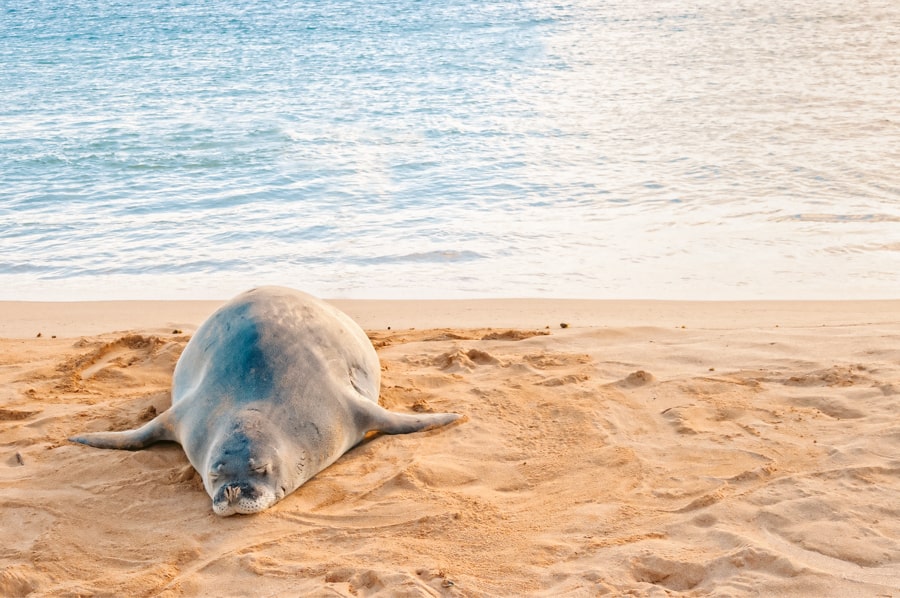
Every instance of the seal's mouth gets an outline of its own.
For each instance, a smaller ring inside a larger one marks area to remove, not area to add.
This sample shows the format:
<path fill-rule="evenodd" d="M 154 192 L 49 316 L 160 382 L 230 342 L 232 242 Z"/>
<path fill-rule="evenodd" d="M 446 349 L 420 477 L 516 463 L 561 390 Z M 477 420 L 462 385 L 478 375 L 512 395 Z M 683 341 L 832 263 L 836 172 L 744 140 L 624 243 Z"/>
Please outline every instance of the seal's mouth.
<path fill-rule="evenodd" d="M 275 493 L 266 488 L 251 489 L 247 486 L 236 484 L 230 484 L 223 487 L 217 492 L 212 504 L 213 511 L 216 515 L 224 517 L 236 514 L 253 514 L 265 510 L 278 501 Z"/>

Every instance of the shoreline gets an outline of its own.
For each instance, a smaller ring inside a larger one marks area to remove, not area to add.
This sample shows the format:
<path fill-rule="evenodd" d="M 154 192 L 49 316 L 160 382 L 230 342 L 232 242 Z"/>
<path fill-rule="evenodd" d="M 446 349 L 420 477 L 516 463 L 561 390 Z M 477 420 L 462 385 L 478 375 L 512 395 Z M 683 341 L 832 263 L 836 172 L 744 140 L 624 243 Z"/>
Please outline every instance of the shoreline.
<path fill-rule="evenodd" d="M 328 300 L 368 330 L 424 328 L 558 328 L 562 322 L 573 328 L 622 327 L 685 327 L 710 329 L 810 326 L 844 324 L 874 324 L 900 321 L 900 300 L 741 301 L 608 300 L 561 299 L 461 299 L 457 300 Z M 225 300 L 150 300 L 144 301 L 109 301 L 49 302 L 0 301 L 0 338 L 18 339 L 56 336 L 61 338 L 92 335 L 131 329 L 155 330 L 178 329 L 191 332 Z"/>

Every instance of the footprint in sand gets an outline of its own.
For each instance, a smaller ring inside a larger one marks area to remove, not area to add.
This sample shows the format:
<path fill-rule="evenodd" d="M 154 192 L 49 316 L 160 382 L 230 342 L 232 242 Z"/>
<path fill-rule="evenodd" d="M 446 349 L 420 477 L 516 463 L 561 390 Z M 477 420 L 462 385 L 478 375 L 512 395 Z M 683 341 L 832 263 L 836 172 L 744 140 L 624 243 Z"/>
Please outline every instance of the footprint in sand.
<path fill-rule="evenodd" d="M 782 382 L 787 386 L 809 386 L 848 387 L 868 382 L 873 383 L 872 377 L 868 375 L 866 367 L 862 365 L 855 365 L 835 366 L 828 368 L 790 377 Z"/>
<path fill-rule="evenodd" d="M 540 375 L 540 379 L 531 382 L 536 385 L 551 387 L 555 387 L 584 382 L 591 378 L 584 366 L 592 361 L 589 356 L 576 354 L 549 354 L 544 352 L 514 357 L 513 361 L 504 361 L 485 351 L 478 349 L 457 349 L 438 355 L 430 360 L 430 365 L 450 373 L 471 373 L 481 366 L 496 366 L 506 368 L 511 366 L 525 374 Z M 548 370 L 556 371 L 557 375 L 547 376 L 543 373 Z M 500 338 L 506 338 L 508 333 L 500 333 Z M 518 333 L 522 331 L 510 331 Z"/>
<path fill-rule="evenodd" d="M 585 367 L 593 362 L 589 355 L 581 354 L 553 353 L 541 352 L 522 356 L 522 366 L 532 373 L 541 375 L 541 379 L 532 383 L 536 385 L 551 387 L 555 387 L 584 382 L 590 379 L 589 369 Z M 557 372 L 552 376 L 545 376 L 544 371 Z"/>
<path fill-rule="evenodd" d="M 694 563 L 672 560 L 649 554 L 632 558 L 630 564 L 633 577 L 638 582 L 650 583 L 674 591 L 686 591 L 695 587 L 703 581 L 707 574 L 707 570 L 702 566 Z"/>
<path fill-rule="evenodd" d="M 644 370 L 637 370 L 618 382 L 617 385 L 626 388 L 635 388 L 647 385 L 655 381 L 655 377 L 651 373 Z"/>
<path fill-rule="evenodd" d="M 535 383 L 538 385 L 550 387 L 563 386 L 563 385 L 574 384 L 586 381 L 590 379 L 589 375 L 582 373 L 575 373 L 547 378 Z"/>
<path fill-rule="evenodd" d="M 18 421 L 27 419 L 32 416 L 41 413 L 41 409 L 12 409 L 0 408 L 0 421 Z"/>
<path fill-rule="evenodd" d="M 467 351 L 460 349 L 444 353 L 434 358 L 431 364 L 442 370 L 450 372 L 473 372 L 478 366 L 491 365 L 503 367 L 504 363 L 489 353 L 476 349 L 470 349 Z"/>
<path fill-rule="evenodd" d="M 36 575 L 30 567 L 20 565 L 7 568 L 0 572 L 0 595 L 5 596 L 24 596 L 29 595 L 34 592 L 42 585 L 44 585 L 44 581 Z"/>
<path fill-rule="evenodd" d="M 120 384 L 124 382 L 124 370 L 132 365 L 139 364 L 147 367 L 146 373 L 154 377 L 169 377 L 187 340 L 166 341 L 155 336 L 127 335 L 99 346 L 94 345 L 94 350 L 82 355 L 77 356 L 59 365 L 57 370 L 63 374 L 57 386 L 59 390 L 78 392 L 85 389 L 85 384 L 89 381 L 100 381 L 104 379 L 115 379 Z M 91 346 L 87 341 L 79 341 L 78 347 Z"/>

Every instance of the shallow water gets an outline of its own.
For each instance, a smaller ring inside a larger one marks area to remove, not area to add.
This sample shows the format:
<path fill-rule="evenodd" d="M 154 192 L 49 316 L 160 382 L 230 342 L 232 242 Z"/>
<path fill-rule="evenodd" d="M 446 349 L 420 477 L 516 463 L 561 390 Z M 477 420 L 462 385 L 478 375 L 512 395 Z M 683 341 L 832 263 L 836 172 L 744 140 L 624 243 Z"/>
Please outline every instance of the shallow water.
<path fill-rule="evenodd" d="M 219 298 L 261 283 L 284 283 L 330 297 L 414 297 L 541 296 L 708 299 L 898 297 L 900 284 L 900 6 L 895 2 L 637 2 L 475 2 L 471 0 L 341 2 L 156 2 L 4 2 L 0 26 L 0 299 Z"/>

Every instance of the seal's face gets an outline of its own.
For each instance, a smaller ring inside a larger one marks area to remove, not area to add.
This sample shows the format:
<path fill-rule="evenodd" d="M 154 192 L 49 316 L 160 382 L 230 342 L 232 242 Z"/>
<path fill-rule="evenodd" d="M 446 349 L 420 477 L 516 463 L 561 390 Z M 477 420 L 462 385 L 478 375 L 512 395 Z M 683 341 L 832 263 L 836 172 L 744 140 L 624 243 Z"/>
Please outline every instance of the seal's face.
<path fill-rule="evenodd" d="M 242 467 L 232 467 L 226 462 L 218 462 L 208 474 L 209 484 L 212 490 L 213 510 L 217 515 L 224 516 L 235 514 L 248 514 L 260 512 L 270 507 L 284 497 L 286 489 L 277 483 L 276 466 L 272 461 L 251 459 Z"/>
<path fill-rule="evenodd" d="M 257 513 L 268 508 L 283 498 L 292 488 L 287 487 L 285 464 L 271 443 L 261 442 L 259 438 L 253 438 L 242 430 L 233 432 L 210 456 L 208 469 L 204 477 L 205 486 L 212 499 L 213 511 L 220 516 Z"/>

